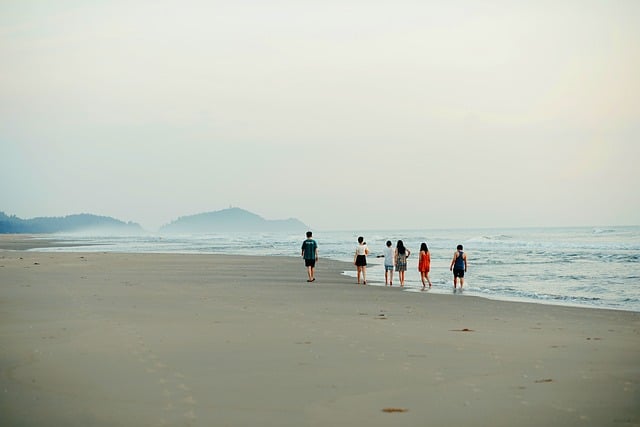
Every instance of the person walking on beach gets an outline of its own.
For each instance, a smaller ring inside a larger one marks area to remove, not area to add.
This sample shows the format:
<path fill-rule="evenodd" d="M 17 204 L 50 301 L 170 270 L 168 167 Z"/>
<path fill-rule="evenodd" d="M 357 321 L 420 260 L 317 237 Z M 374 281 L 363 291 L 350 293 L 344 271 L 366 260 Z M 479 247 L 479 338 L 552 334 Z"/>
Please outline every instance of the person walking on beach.
<path fill-rule="evenodd" d="M 315 282 L 315 266 L 318 259 L 318 246 L 316 241 L 312 239 L 312 232 L 308 231 L 306 234 L 307 239 L 303 241 L 301 249 L 302 250 L 301 254 L 305 261 L 305 266 L 307 267 L 308 277 L 307 282 Z"/>
<path fill-rule="evenodd" d="M 358 239 L 358 245 L 356 248 L 354 259 L 354 263 L 357 268 L 357 282 L 360 286 L 361 278 L 362 274 L 363 284 L 366 285 L 366 266 L 367 264 L 366 257 L 369 253 L 368 246 L 361 235 Z"/>
<path fill-rule="evenodd" d="M 467 269 L 467 255 L 463 251 L 463 245 L 459 244 L 450 265 L 450 269 L 453 273 L 454 292 L 457 287 L 457 282 L 459 278 L 460 281 L 460 290 L 462 290 L 464 283 L 464 276 Z"/>
<path fill-rule="evenodd" d="M 379 258 L 384 257 L 385 279 L 385 286 L 392 286 L 392 280 L 394 268 L 394 251 L 392 247 L 392 243 L 389 239 L 386 243 L 386 247 L 383 250 L 383 254 L 376 257 Z"/>
<path fill-rule="evenodd" d="M 405 275 L 407 268 L 407 259 L 410 255 L 409 249 L 404 246 L 402 240 L 398 240 L 396 248 L 394 253 L 395 267 L 399 274 L 400 287 L 404 287 Z"/>
<path fill-rule="evenodd" d="M 421 275 L 422 290 L 425 290 L 426 286 L 425 279 L 428 283 L 430 289 L 432 285 L 429 277 L 430 265 L 430 253 L 428 249 L 427 244 L 423 242 L 421 244 L 419 256 L 418 269 Z"/>

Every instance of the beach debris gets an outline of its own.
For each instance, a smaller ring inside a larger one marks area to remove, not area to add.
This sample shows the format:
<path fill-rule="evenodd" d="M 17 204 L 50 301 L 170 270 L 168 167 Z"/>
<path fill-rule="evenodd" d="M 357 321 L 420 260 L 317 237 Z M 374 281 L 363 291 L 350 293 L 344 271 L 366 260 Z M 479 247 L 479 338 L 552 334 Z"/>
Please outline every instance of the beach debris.
<path fill-rule="evenodd" d="M 468 328 L 464 328 L 462 329 L 451 330 L 449 331 L 460 332 L 476 332 L 473 330 Z"/>
<path fill-rule="evenodd" d="M 404 408 L 398 408 L 391 407 L 387 408 L 383 408 L 382 411 L 382 412 L 389 413 L 403 413 L 408 412 L 408 409 Z"/>
<path fill-rule="evenodd" d="M 381 320 L 386 320 L 388 319 L 384 313 L 379 314 L 376 318 L 376 319 Z"/>
<path fill-rule="evenodd" d="M 603 339 L 598 337 L 590 338 L 592 337 L 587 337 L 586 340 L 601 340 Z"/>
<path fill-rule="evenodd" d="M 554 381 L 553 379 L 547 378 L 549 379 L 544 379 L 536 380 L 535 383 L 550 383 Z"/>

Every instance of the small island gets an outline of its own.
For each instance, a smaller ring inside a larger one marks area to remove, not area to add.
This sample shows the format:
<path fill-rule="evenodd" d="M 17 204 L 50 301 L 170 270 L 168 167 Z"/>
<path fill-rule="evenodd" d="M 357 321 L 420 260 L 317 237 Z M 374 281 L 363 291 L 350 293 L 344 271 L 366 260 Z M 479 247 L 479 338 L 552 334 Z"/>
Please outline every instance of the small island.
<path fill-rule="evenodd" d="M 197 233 L 230 232 L 246 231 L 251 232 L 302 232 L 308 229 L 306 225 L 300 221 L 293 218 L 282 220 L 268 220 L 258 215 L 237 207 L 222 210 L 181 217 L 162 227 L 159 232 L 176 234 L 181 233 Z"/>

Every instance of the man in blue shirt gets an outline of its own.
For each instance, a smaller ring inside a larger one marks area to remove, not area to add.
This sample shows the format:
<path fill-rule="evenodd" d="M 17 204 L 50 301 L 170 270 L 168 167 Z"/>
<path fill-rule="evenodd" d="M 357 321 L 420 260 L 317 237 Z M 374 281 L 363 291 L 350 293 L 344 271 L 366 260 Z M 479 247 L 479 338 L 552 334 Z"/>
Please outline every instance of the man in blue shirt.
<path fill-rule="evenodd" d="M 315 240 L 312 239 L 312 232 L 308 231 L 306 234 L 307 239 L 302 243 L 302 250 L 301 254 L 305 261 L 305 266 L 307 267 L 308 277 L 307 282 L 314 282 L 315 280 L 314 273 L 315 275 L 315 265 L 318 258 L 318 246 Z"/>

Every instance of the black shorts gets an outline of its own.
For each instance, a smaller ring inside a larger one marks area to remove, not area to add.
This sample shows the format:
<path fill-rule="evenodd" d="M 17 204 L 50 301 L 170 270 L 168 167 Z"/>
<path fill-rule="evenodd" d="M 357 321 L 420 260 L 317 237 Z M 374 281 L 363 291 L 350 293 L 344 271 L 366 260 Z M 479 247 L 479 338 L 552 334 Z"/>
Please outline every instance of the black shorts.
<path fill-rule="evenodd" d="M 366 256 L 364 255 L 357 255 L 356 260 L 356 266 L 362 267 L 367 265 L 366 258 Z"/>
<path fill-rule="evenodd" d="M 464 278 L 465 271 L 463 270 L 465 269 L 455 269 L 454 267 L 453 272 L 454 277 L 460 278 Z"/>
<path fill-rule="evenodd" d="M 305 259 L 305 266 L 308 267 L 315 267 L 315 264 L 316 260 L 314 259 Z"/>

